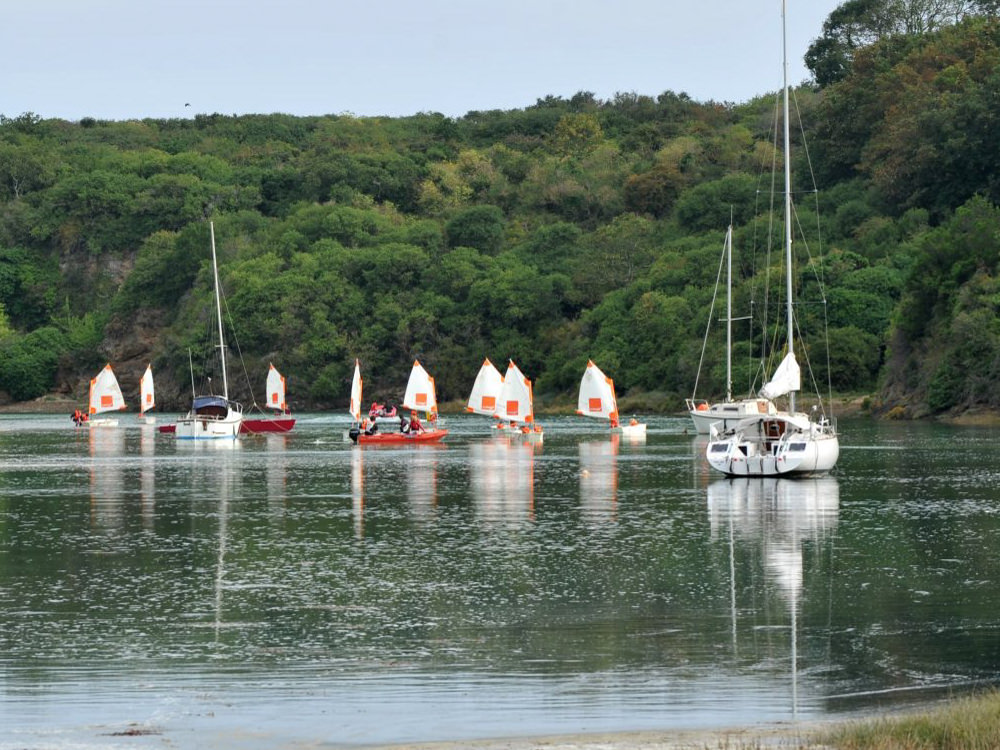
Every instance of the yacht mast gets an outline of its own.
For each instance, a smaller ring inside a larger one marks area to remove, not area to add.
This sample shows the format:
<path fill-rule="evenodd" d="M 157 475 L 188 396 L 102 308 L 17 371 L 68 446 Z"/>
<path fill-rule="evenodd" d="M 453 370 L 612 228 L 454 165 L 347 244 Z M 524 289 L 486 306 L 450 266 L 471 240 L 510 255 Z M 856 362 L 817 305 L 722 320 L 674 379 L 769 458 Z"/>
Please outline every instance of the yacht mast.
<path fill-rule="evenodd" d="M 786 288 L 787 346 L 788 353 L 794 355 L 794 335 L 792 295 L 793 291 L 792 260 L 792 222 L 791 199 L 791 165 L 790 142 L 788 69 L 787 54 L 787 17 L 786 10 L 787 0 L 782 0 L 782 48 L 783 70 L 783 132 L 784 144 L 785 218 Z M 789 393 L 789 411 L 794 415 L 796 408 L 795 403 L 796 395 L 794 390 Z"/>
<path fill-rule="evenodd" d="M 223 393 L 224 397 L 228 402 L 228 382 L 226 366 L 226 357 L 222 321 L 220 294 L 220 290 L 214 233 L 214 222 L 210 222 L 210 228 L 214 283 L 215 298 L 217 311 L 219 346 L 223 380 Z"/>

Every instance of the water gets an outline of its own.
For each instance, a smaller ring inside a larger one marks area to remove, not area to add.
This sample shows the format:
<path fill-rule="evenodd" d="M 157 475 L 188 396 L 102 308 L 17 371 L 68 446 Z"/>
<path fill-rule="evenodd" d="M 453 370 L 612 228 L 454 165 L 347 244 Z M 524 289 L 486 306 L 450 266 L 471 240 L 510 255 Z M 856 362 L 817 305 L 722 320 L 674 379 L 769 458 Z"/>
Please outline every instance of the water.
<path fill-rule="evenodd" d="M 333 415 L 305 415 L 291 434 L 243 439 L 236 446 L 177 442 L 126 415 L 117 429 L 74 430 L 68 417 L 0 416 L 0 748 L 81 747 L 153 746 L 273 748 L 315 743 L 333 746 L 642 729 L 703 728 L 839 717 L 997 683 L 1000 666 L 1000 452 L 997 430 L 902 424 L 844 423 L 840 466 L 832 477 L 801 480 L 727 480 L 710 473 L 685 419 L 651 419 L 645 443 L 612 440 L 600 426 L 579 419 L 549 418 L 542 448 L 496 440 L 481 417 L 454 417 L 444 446 L 356 448 L 342 441 L 347 422 Z"/>

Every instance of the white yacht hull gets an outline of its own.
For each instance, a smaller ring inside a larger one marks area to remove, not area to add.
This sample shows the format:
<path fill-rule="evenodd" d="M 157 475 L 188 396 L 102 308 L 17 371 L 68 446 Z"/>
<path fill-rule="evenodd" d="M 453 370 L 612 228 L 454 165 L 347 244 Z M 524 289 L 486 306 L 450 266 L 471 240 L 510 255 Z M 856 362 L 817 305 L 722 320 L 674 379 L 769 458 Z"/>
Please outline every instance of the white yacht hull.
<path fill-rule="evenodd" d="M 714 430 L 705 451 L 710 467 L 730 476 L 760 477 L 823 474 L 833 469 L 839 457 L 839 439 L 831 424 L 810 422 L 805 415 L 779 415 L 768 418 L 746 419 L 724 434 Z"/>
<path fill-rule="evenodd" d="M 175 429 L 175 438 L 189 440 L 230 439 L 234 439 L 238 437 L 243 416 L 237 412 L 233 412 L 221 418 L 206 416 L 188 416 L 178 420 Z"/>

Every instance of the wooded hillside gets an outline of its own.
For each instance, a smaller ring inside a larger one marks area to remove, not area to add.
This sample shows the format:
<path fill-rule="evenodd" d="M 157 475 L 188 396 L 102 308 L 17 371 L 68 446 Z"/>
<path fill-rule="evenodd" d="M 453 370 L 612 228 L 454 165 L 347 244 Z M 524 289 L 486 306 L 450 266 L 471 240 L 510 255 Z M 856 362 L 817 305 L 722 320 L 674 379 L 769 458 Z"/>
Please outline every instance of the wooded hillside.
<path fill-rule="evenodd" d="M 483 357 L 517 360 L 543 403 L 569 402 L 589 357 L 597 361 L 636 408 L 679 409 L 694 386 L 726 227 L 733 218 L 738 271 L 736 308 L 762 319 L 767 278 L 781 277 L 781 258 L 768 252 L 768 236 L 781 236 L 769 214 L 772 171 L 776 163 L 776 93 L 742 104 L 701 103 L 668 91 L 655 98 L 624 93 L 606 102 L 583 91 L 569 99 L 548 97 L 523 110 L 387 118 L 197 115 L 193 119 L 116 122 L 43 120 L 29 113 L 0 120 L 0 389 L 16 402 L 56 391 L 82 396 L 88 379 L 110 360 L 133 404 L 142 370 L 152 361 L 163 408 L 186 408 L 191 381 L 188 351 L 193 353 L 196 379 L 212 374 L 208 217 L 214 220 L 233 346 L 242 354 L 249 380 L 238 370 L 236 396 L 251 403 L 250 384 L 260 393 L 269 360 L 287 374 L 293 409 L 343 407 L 355 356 L 363 361 L 367 396 L 398 401 L 415 356 L 436 376 L 440 399 L 465 399 Z M 798 88 L 794 96 L 803 124 L 794 130 L 797 218 L 802 334 L 820 385 L 839 392 L 878 393 L 876 408 L 914 416 L 1000 405 L 1000 291 L 997 280 L 1000 245 L 1000 24 L 987 14 L 921 34 L 889 35 L 854 51 L 844 73 L 822 88 Z M 737 392 L 760 385 L 761 330 L 737 330 Z M 715 324 L 699 391 L 716 397 L 724 391 L 723 331 Z M 830 359 L 816 347 L 825 323 L 829 327 Z"/>

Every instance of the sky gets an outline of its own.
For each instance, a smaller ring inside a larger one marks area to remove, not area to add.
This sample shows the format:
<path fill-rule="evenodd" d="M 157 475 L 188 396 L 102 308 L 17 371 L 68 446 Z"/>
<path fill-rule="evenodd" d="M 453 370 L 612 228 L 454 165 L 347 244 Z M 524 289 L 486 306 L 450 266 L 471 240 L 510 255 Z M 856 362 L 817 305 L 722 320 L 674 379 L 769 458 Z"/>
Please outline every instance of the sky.
<path fill-rule="evenodd" d="M 0 46 L 6 63 L 0 81 L 0 113 L 11 118 L 29 111 L 44 118 L 121 120 L 194 116 L 199 113 L 388 116 L 435 112 L 456 118 L 476 110 L 521 109 L 549 95 L 568 98 L 583 90 L 606 100 L 621 92 L 655 96 L 668 90 L 702 101 L 741 102 L 781 88 L 781 0 L 278 0 L 9 0 L 0 29 Z M 790 83 L 809 78 L 801 59 L 829 14 L 845 0 L 789 0 L 787 30 Z"/>

